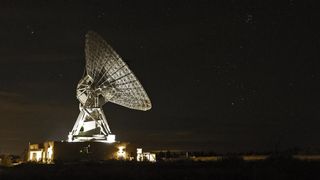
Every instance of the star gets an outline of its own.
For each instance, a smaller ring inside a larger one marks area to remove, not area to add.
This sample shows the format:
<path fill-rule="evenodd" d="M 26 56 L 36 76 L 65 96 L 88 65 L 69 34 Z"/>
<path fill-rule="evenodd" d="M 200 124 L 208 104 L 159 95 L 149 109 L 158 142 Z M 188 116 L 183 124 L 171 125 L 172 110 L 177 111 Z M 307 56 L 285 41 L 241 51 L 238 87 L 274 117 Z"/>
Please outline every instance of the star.
<path fill-rule="evenodd" d="M 251 14 L 247 14 L 245 22 L 249 24 L 252 24 L 253 22 L 253 15 Z"/>
<path fill-rule="evenodd" d="M 35 31 L 33 27 L 29 25 L 27 25 L 26 28 L 30 35 L 35 35 Z"/>

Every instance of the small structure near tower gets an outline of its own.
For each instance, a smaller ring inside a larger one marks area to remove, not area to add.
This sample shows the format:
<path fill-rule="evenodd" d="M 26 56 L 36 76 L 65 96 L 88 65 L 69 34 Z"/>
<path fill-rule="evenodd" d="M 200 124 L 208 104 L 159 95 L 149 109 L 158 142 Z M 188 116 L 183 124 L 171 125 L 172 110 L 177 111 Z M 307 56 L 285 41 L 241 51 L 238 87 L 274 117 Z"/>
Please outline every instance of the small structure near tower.
<path fill-rule="evenodd" d="M 143 161 L 156 162 L 156 155 L 155 153 L 145 152 L 142 151 L 142 148 L 137 148 L 136 160 L 139 161 Z"/>

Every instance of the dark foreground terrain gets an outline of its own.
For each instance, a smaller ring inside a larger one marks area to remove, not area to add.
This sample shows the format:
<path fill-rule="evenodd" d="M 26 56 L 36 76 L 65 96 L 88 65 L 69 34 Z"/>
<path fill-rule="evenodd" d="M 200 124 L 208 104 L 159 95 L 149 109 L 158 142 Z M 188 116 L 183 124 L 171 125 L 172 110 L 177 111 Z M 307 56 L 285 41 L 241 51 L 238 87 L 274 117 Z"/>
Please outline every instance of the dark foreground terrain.
<path fill-rule="evenodd" d="M 228 159 L 211 162 L 195 162 L 189 161 L 169 162 L 147 163 L 113 161 L 92 163 L 87 162 L 81 163 L 61 163 L 53 165 L 25 164 L 9 168 L 0 167 L 0 180 L 27 179 L 39 179 L 48 180 L 52 179 L 59 180 L 67 178 L 70 179 L 107 179 L 111 180 L 116 179 L 132 179 L 143 180 L 150 179 L 154 180 L 161 179 L 165 180 L 170 179 L 186 180 L 195 179 L 207 179 L 218 180 L 229 179 L 248 180 L 253 179 L 272 180 L 277 179 L 281 180 L 286 179 L 294 180 L 298 179 L 305 180 L 309 179 L 311 180 L 320 179 L 320 161 L 302 161 L 290 159 L 276 159 L 251 162 L 234 159 Z"/>

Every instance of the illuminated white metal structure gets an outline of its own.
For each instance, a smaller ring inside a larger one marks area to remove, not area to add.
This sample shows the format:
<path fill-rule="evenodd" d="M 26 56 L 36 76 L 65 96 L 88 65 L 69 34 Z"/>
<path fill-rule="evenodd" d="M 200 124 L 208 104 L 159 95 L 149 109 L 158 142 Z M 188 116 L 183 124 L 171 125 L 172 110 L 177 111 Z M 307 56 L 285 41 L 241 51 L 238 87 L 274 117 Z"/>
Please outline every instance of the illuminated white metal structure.
<path fill-rule="evenodd" d="M 115 141 L 115 135 L 112 134 L 103 111 L 102 107 L 106 102 L 110 102 L 133 109 L 145 111 L 151 109 L 151 102 L 143 87 L 133 73 L 122 59 L 103 38 L 94 32 L 90 31 L 86 34 L 85 49 L 85 53 L 86 63 L 85 72 L 83 77 L 78 84 L 76 92 L 77 98 L 80 102 L 79 107 L 80 113 L 74 126 L 68 137 L 68 142 L 98 141 L 111 143 Z"/>

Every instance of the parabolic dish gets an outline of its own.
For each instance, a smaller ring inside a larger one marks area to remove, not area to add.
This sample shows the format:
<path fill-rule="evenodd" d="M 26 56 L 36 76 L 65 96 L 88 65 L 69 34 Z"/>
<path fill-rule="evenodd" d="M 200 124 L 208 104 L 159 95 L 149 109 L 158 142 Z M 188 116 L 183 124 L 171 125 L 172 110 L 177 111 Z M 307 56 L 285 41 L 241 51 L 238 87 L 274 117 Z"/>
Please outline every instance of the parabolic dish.
<path fill-rule="evenodd" d="M 95 32 L 89 31 L 86 35 L 85 49 L 86 63 L 86 71 L 91 80 L 90 85 L 90 94 L 92 93 L 92 97 L 94 96 L 99 95 L 103 96 L 106 102 L 111 102 L 128 108 L 145 111 L 151 109 L 151 102 L 147 94 L 142 86 L 136 77 L 123 60 L 103 38 Z M 89 100 L 91 96 L 87 95 Z"/>

